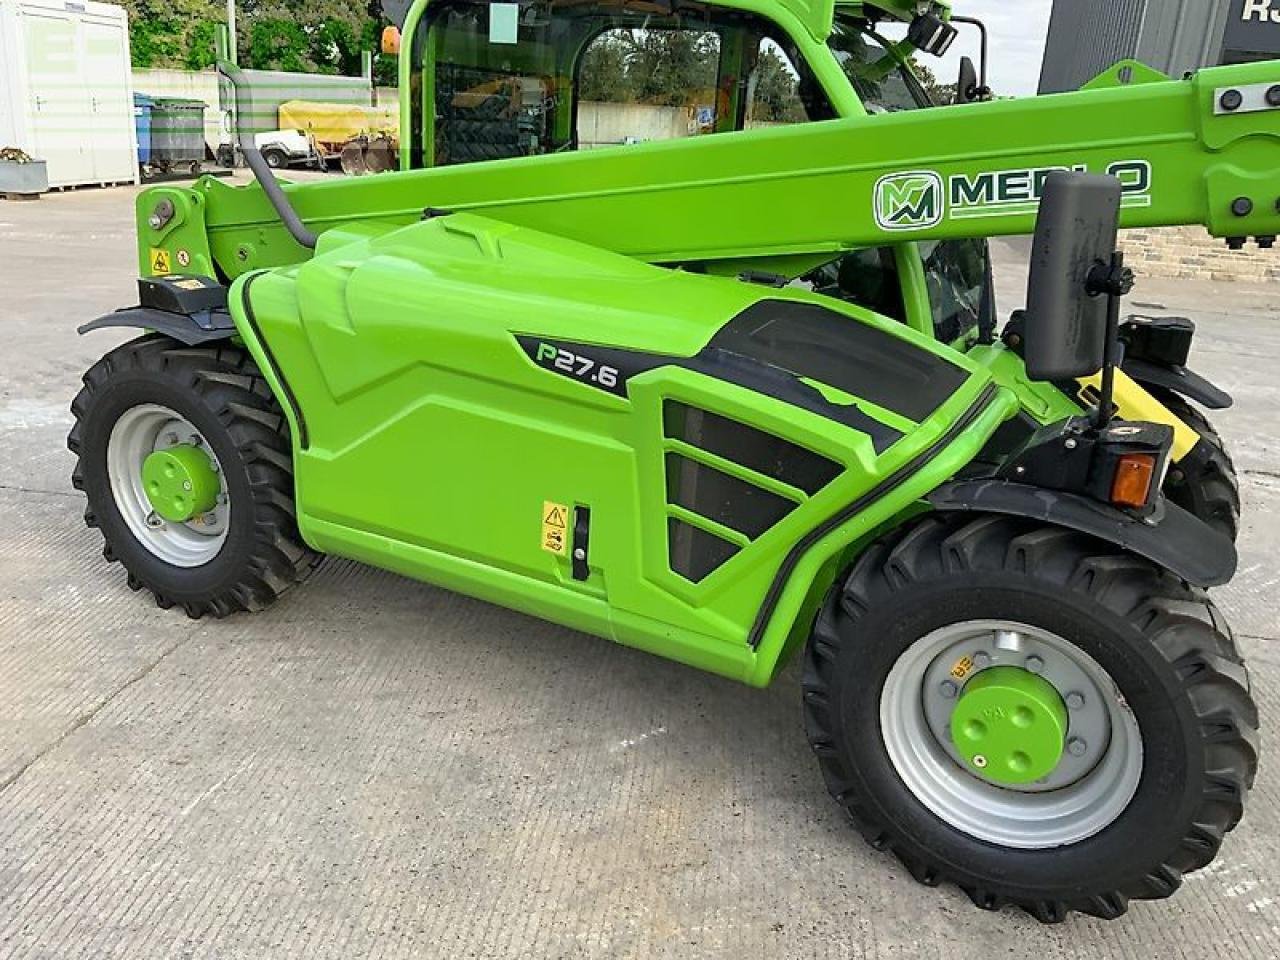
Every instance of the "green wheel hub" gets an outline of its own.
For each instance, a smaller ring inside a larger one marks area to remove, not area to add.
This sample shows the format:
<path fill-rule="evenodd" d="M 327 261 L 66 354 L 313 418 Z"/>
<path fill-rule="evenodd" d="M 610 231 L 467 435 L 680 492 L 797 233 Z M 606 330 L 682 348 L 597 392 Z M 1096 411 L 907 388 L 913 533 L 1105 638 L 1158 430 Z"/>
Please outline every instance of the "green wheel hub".
<path fill-rule="evenodd" d="M 1048 775 L 1058 764 L 1062 756 L 1068 726 L 1067 709 L 1055 687 L 1042 677 L 1018 667 L 1000 666 L 981 671 L 967 683 L 958 700 L 951 718 L 951 731 L 954 745 L 969 766 L 980 775 L 997 783 L 1015 785 L 1030 783 Z"/>
<path fill-rule="evenodd" d="M 210 511 L 215 506 L 221 483 L 210 458 L 202 449 L 190 444 L 181 444 L 148 454 L 142 465 L 142 477 L 145 493 L 151 506 L 160 517 L 173 523 L 186 523 L 197 515 Z"/>

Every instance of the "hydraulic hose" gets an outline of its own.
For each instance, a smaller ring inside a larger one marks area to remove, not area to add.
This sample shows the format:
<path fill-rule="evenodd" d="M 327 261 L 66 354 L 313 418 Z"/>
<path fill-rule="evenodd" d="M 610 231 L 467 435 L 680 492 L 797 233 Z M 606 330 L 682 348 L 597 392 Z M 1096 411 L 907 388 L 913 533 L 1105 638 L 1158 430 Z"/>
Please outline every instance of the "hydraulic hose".
<path fill-rule="evenodd" d="M 248 86 L 243 72 L 235 65 L 219 59 L 216 70 L 231 84 L 234 91 L 238 144 L 247 164 L 282 222 L 296 242 L 307 249 L 315 249 L 317 241 L 316 235 L 307 228 L 293 207 L 256 145 L 251 134 L 243 128 L 242 119 L 250 114 L 247 92 Z"/>

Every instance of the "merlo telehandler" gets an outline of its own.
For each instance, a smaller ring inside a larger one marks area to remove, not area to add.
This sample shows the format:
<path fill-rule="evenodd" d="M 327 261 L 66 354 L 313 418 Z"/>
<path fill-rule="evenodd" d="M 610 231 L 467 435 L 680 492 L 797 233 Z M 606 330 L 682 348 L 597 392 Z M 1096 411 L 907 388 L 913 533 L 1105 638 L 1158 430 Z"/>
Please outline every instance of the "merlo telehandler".
<path fill-rule="evenodd" d="M 908 57 L 943 50 L 954 30 L 947 3 L 633 0 L 413 0 L 401 31 L 402 171 L 362 179 L 280 184 L 243 135 L 256 185 L 154 186 L 138 196 L 139 303 L 84 325 L 144 330 L 91 368 L 73 405 L 74 482 L 129 585 L 195 617 L 262 609 L 332 553 L 394 570 L 762 687 L 801 650 L 804 722 L 830 792 L 876 848 L 893 851 L 923 883 L 955 882 L 983 909 L 1015 904 L 1050 922 L 1074 910 L 1115 918 L 1132 899 L 1164 898 L 1213 857 L 1238 820 L 1257 765 L 1257 714 L 1229 628 L 1204 591 L 1234 575 L 1237 502 L 1227 457 L 1186 397 L 1213 408 L 1230 399 L 1185 366 L 1193 329 L 1183 321 L 1120 321 L 1132 276 L 1115 250 L 1118 226 L 1201 224 L 1236 246 L 1280 234 L 1280 63 L 1223 66 L 1172 81 L 1137 63 L 1121 64 L 1075 94 L 989 101 L 973 68 L 961 72 L 960 105 L 930 110 Z M 700 50 L 685 99 L 663 105 L 687 136 L 599 148 L 583 131 L 601 43 L 636 52 Z M 1027 306 L 997 330 L 985 238 L 1036 231 Z M 905 23 L 906 40 L 885 40 L 881 25 Z"/>

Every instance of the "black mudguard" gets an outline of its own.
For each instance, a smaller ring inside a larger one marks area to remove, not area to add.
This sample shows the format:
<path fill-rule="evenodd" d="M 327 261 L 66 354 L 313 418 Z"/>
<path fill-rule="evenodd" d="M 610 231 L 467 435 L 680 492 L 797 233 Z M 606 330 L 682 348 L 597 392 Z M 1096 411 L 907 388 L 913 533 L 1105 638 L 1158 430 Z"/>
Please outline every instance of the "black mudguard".
<path fill-rule="evenodd" d="M 141 306 L 121 309 L 96 319 L 77 328 L 80 334 L 99 329 L 114 327 L 135 328 L 162 333 L 189 346 L 234 337 L 237 333 L 231 314 L 226 309 L 210 309 L 188 314 Z"/>
<path fill-rule="evenodd" d="M 936 510 L 995 513 L 1036 519 L 1094 536 L 1152 561 L 1194 585 L 1204 587 L 1217 586 L 1228 582 L 1236 572 L 1237 556 L 1234 544 L 1190 513 L 1165 500 L 1162 512 L 1146 521 L 1131 516 L 1111 506 L 1073 494 L 994 479 L 954 481 L 937 489 L 926 498 Z"/>
<path fill-rule="evenodd" d="M 1205 378 L 1184 366 L 1162 364 L 1143 359 L 1134 358 L 1123 360 L 1122 369 L 1126 374 L 1143 386 L 1161 387 L 1185 397 L 1209 409 L 1217 410 L 1232 407 L 1233 397 Z"/>

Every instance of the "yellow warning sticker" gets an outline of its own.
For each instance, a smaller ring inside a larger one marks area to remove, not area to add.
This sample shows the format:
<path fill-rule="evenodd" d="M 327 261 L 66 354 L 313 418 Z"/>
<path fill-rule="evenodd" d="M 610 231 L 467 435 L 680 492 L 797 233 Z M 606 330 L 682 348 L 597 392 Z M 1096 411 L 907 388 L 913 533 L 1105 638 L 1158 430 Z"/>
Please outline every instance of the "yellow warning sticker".
<path fill-rule="evenodd" d="M 973 660 L 970 656 L 966 655 L 959 658 L 950 670 L 950 675 L 957 680 L 964 680 L 973 670 L 975 665 Z"/>
<path fill-rule="evenodd" d="M 150 248 L 150 268 L 152 273 L 156 275 L 167 275 L 172 271 L 171 258 L 168 251 L 160 248 Z"/>
<path fill-rule="evenodd" d="M 561 556 L 568 555 L 567 529 L 569 510 L 566 505 L 545 501 L 542 508 L 541 541 L 542 549 Z"/>

